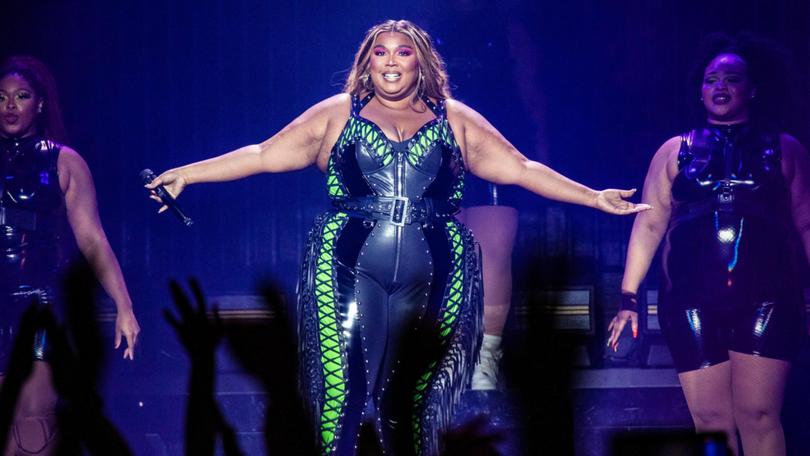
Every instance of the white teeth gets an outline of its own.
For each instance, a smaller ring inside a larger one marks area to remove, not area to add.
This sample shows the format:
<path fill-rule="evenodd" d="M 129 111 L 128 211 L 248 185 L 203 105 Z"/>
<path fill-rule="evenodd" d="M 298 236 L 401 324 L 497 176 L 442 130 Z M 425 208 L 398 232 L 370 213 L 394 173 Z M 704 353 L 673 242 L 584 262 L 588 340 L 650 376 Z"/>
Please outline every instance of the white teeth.
<path fill-rule="evenodd" d="M 384 79 L 388 81 L 394 81 L 398 80 L 401 76 L 400 74 L 394 73 L 386 73 L 384 74 L 383 75 Z"/>

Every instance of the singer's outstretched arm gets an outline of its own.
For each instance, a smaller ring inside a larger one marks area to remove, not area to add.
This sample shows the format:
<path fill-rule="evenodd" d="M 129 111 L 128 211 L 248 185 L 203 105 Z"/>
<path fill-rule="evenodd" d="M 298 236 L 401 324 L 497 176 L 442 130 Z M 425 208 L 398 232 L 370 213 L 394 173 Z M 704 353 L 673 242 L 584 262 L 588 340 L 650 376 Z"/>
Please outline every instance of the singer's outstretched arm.
<path fill-rule="evenodd" d="M 339 134 L 350 114 L 351 100 L 349 94 L 339 94 L 322 101 L 310 108 L 276 134 L 259 144 L 245 146 L 222 155 L 169 170 L 158 176 L 147 188 L 152 189 L 162 184 L 173 196 L 177 197 L 186 185 L 197 183 L 228 181 L 266 172 L 281 172 L 297 170 L 316 164 L 322 169 L 326 167 L 331 147 L 337 141 Z"/>
<path fill-rule="evenodd" d="M 620 190 L 616 189 L 594 190 L 561 174 L 545 165 L 528 159 L 523 155 L 483 116 L 471 108 L 456 100 L 446 100 L 447 117 L 464 157 L 464 161 L 471 173 L 483 179 L 501 185 L 517 185 L 546 198 L 563 202 L 583 205 L 614 214 L 628 214 L 648 210 L 649 206 L 645 204 L 634 204 L 623 199 L 633 195 L 636 190 Z"/>
<path fill-rule="evenodd" d="M 132 308 L 132 303 L 118 262 L 110 246 L 102 227 L 98 213 L 95 189 L 90 171 L 86 163 L 78 153 L 67 147 L 63 147 L 58 158 L 58 168 L 60 185 L 64 195 L 68 220 L 80 251 L 90 264 L 103 288 L 116 304 L 117 312 L 115 336 L 115 348 L 119 347 L 123 336 L 126 340 L 127 346 L 124 352 L 124 358 L 133 359 L 138 336 L 140 329 Z"/>

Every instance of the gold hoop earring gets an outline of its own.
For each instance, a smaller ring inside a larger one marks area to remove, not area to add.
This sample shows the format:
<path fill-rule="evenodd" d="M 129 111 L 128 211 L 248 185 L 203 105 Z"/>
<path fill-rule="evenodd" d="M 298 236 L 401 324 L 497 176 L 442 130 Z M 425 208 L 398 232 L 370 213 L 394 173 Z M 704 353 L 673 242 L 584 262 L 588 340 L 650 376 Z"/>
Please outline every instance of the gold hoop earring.
<path fill-rule="evenodd" d="M 374 87 L 372 82 L 368 73 L 363 73 L 360 77 L 361 83 L 363 88 L 369 91 L 373 91 Z"/>

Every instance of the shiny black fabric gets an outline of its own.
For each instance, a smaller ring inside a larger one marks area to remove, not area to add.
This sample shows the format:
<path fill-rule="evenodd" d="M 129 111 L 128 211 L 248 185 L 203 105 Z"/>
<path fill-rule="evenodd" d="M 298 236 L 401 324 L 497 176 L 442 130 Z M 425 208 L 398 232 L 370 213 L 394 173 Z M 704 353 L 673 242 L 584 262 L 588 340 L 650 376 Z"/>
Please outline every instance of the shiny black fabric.
<path fill-rule="evenodd" d="M 381 447 L 390 455 L 403 447 L 421 454 L 436 453 L 439 431 L 448 422 L 452 406 L 469 378 L 481 327 L 480 269 L 476 247 L 469 231 L 452 217 L 463 194 L 464 163 L 445 116 L 443 105 L 434 105 L 426 100 L 436 117 L 404 143 L 389 140 L 378 127 L 359 114 L 370 98 L 353 100 L 351 116 L 331 154 L 327 172 L 327 187 L 336 208 L 319 217 L 309 239 L 298 295 L 304 391 L 311 403 L 323 454 L 354 454 L 361 423 L 367 422 L 377 429 Z M 426 198 L 440 202 L 444 210 L 427 217 L 406 217 L 398 220 L 346 208 L 360 201 L 371 201 L 378 197 L 406 199 L 424 211 Z M 403 367 L 414 354 L 419 360 L 412 373 Z M 434 347 L 435 351 L 414 352 L 419 346 Z M 404 403 L 409 413 L 401 413 Z"/>
<path fill-rule="evenodd" d="M 662 295 L 660 300 L 659 319 L 678 371 L 683 372 L 727 361 L 729 350 L 789 361 L 798 350 L 803 330 L 803 305 L 801 291 L 797 281 L 788 188 L 782 173 L 779 137 L 744 124 L 731 126 L 710 125 L 683 135 L 678 161 L 678 173 L 672 185 L 673 210 L 670 225 L 664 239 Z"/>
<path fill-rule="evenodd" d="M 62 146 L 37 136 L 16 139 L 0 138 L 0 245 L 0 361 L 0 369 L 5 369 L 9 352 L 22 311 L 35 299 L 43 303 L 53 304 L 56 298 L 55 292 L 60 272 L 64 267 L 70 254 L 70 246 L 64 202 L 57 171 L 57 160 Z M 39 332 L 34 350 L 35 359 L 44 359 L 47 352 L 46 334 Z"/>

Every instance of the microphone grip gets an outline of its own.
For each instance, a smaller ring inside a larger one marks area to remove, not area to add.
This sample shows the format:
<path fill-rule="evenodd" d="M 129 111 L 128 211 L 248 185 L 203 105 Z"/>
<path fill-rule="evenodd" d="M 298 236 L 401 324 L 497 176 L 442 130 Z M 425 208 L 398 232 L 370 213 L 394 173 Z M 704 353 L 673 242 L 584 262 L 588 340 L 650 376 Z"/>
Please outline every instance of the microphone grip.
<path fill-rule="evenodd" d="M 155 193 L 159 194 L 158 195 L 164 202 L 167 206 L 181 221 L 185 226 L 190 226 L 194 223 L 192 219 L 186 216 L 173 197 L 161 186 L 156 188 L 161 190 Z M 172 201 L 168 204 L 167 201 Z"/>
<path fill-rule="evenodd" d="M 194 223 L 192 219 L 185 215 L 185 214 L 179 206 L 174 197 L 166 190 L 164 186 L 160 185 L 153 189 L 155 193 L 163 202 L 181 221 L 186 226 L 190 226 Z M 141 171 L 140 176 L 146 185 L 147 184 L 151 183 L 157 176 L 148 168 Z"/>

